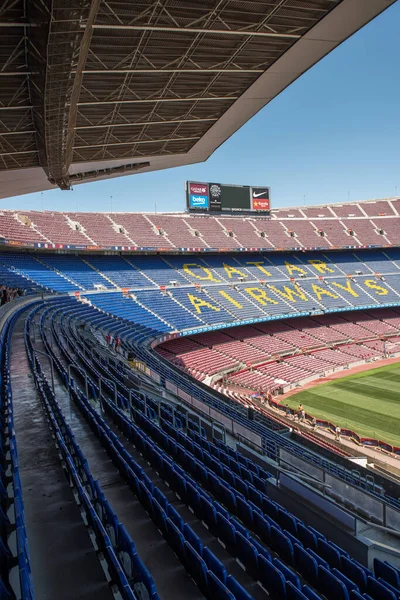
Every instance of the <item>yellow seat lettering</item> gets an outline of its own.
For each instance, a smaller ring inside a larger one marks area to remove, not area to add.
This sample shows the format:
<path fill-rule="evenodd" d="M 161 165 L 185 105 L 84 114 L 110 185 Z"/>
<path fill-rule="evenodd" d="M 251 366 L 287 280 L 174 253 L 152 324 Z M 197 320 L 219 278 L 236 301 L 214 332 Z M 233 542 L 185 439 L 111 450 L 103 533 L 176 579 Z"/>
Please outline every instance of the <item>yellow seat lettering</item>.
<path fill-rule="evenodd" d="M 307 261 L 320 273 L 332 273 L 336 272 L 332 268 L 328 267 L 326 263 L 321 260 L 317 259 L 311 259 Z"/>
<path fill-rule="evenodd" d="M 219 290 L 219 294 L 225 298 L 230 302 L 236 307 L 239 308 L 243 308 L 243 307 L 240 303 L 230 296 L 227 292 L 223 290 Z"/>
<path fill-rule="evenodd" d="M 285 265 L 288 272 L 290 276 L 294 273 L 292 272 L 297 272 L 304 275 L 307 275 L 307 271 L 302 268 L 298 266 L 285 261 Z"/>
<path fill-rule="evenodd" d="M 332 286 L 333 285 L 347 292 L 353 296 L 353 297 L 357 297 L 359 296 L 356 292 L 351 286 L 351 279 L 347 280 L 346 285 L 343 285 L 337 282 L 332 282 Z"/>
<path fill-rule="evenodd" d="M 264 263 L 263 261 L 247 261 L 246 264 L 249 265 L 257 267 L 262 273 L 270 277 L 272 275 L 264 266 L 263 267 Z"/>
<path fill-rule="evenodd" d="M 249 276 L 233 266 L 224 263 L 223 266 L 223 267 L 229 278 L 233 278 L 232 277 L 233 274 L 237 274 L 240 277 L 246 278 Z"/>
<path fill-rule="evenodd" d="M 220 280 L 214 277 L 214 276 L 210 269 L 199 264 L 195 263 L 184 263 L 183 266 L 184 271 L 192 277 L 202 280 L 209 280 L 215 282 L 220 282 Z M 197 274 L 192 270 L 194 268 L 201 269 L 205 275 L 201 275 Z"/>
<path fill-rule="evenodd" d="M 257 287 L 247 287 L 249 288 L 245 288 L 245 292 L 247 293 L 254 299 L 262 305 L 264 306 L 268 303 L 274 304 L 278 304 L 279 303 L 275 300 L 268 297 L 267 292 Z"/>
<path fill-rule="evenodd" d="M 388 290 L 382 286 L 381 285 L 377 285 L 375 281 L 370 279 L 364 281 L 365 286 L 369 288 L 370 289 L 376 290 L 376 294 L 379 295 L 386 295 L 388 294 Z"/>
<path fill-rule="evenodd" d="M 219 312 L 220 308 L 211 304 L 210 302 L 188 293 L 188 297 L 191 303 L 194 307 L 195 308 L 197 313 L 201 314 L 201 307 L 203 307 Z"/>
<path fill-rule="evenodd" d="M 319 301 L 320 299 L 321 301 L 321 297 L 325 295 L 330 297 L 336 299 L 339 297 L 325 288 L 313 283 L 312 286 L 313 291 Z"/>
<path fill-rule="evenodd" d="M 270 284 L 270 288 L 279 295 L 284 298 L 290 301 L 295 303 L 297 298 L 302 299 L 300 300 L 309 301 L 306 295 L 300 288 L 296 289 L 290 288 L 287 286 L 283 286 L 283 290 L 276 287 Z"/>

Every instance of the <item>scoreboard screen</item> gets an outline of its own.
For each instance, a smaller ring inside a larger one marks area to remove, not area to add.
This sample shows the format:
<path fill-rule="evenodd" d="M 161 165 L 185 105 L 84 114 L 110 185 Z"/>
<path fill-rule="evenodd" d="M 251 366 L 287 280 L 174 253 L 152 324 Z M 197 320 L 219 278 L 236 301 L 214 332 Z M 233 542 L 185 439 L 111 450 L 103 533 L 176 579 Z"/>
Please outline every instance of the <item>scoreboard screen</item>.
<path fill-rule="evenodd" d="M 270 188 L 266 186 L 248 186 L 230 185 L 215 183 L 186 182 L 185 187 L 187 208 L 189 212 L 244 212 L 262 212 L 269 215 L 270 205 Z"/>

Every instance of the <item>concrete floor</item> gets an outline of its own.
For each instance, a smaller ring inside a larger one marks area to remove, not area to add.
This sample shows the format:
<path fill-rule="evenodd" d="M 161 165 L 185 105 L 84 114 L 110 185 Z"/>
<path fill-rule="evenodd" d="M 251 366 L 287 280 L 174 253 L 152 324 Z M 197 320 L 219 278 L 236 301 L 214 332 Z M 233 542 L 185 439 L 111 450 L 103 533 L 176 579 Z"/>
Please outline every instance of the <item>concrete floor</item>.
<path fill-rule="evenodd" d="M 38 600 L 69 600 L 73 599 L 92 600 L 111 600 L 113 596 L 100 563 L 93 546 L 61 464 L 41 402 L 37 396 L 26 355 L 23 334 L 23 318 L 20 318 L 14 330 L 10 365 L 13 396 L 14 419 L 28 539 L 35 596 Z"/>

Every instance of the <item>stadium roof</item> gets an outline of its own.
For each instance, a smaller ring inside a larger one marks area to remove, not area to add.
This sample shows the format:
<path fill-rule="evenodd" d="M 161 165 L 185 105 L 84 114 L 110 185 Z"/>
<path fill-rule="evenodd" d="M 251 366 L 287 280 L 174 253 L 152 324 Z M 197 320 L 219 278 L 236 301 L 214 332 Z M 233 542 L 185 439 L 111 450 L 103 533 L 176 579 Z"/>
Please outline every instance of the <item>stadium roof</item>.
<path fill-rule="evenodd" d="M 204 161 L 242 125 L 299 76 L 352 34 L 392 4 L 395 0 L 125 0 L 0 0 L 0 198 L 58 187 L 68 189 L 72 184 L 137 172 L 143 172 Z"/>

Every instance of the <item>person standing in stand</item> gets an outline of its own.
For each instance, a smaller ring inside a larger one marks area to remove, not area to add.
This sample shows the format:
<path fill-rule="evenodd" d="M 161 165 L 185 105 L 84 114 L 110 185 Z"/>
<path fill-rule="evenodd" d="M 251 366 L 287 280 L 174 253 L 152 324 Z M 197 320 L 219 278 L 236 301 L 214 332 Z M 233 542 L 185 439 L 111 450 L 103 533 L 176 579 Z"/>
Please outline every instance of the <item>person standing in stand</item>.
<path fill-rule="evenodd" d="M 115 351 L 118 352 L 119 352 L 120 344 L 120 339 L 118 335 L 116 335 L 115 340 Z"/>

